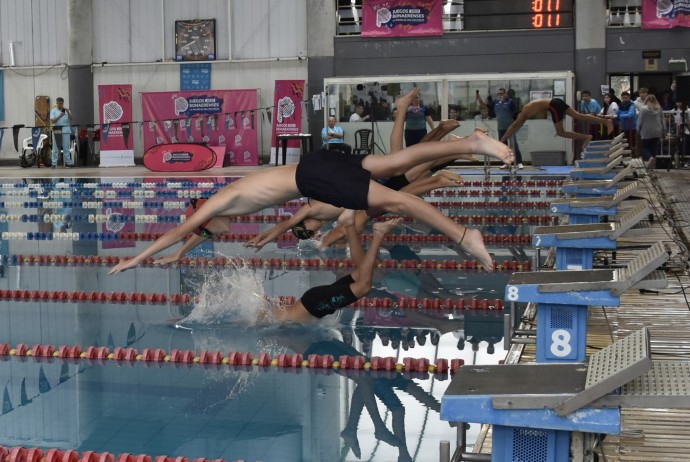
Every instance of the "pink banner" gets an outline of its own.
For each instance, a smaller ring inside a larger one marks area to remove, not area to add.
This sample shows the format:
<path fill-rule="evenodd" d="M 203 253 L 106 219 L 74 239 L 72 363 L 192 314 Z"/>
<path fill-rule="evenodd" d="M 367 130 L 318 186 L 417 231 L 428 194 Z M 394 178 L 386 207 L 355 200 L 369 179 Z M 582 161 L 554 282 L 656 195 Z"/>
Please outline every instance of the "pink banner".
<path fill-rule="evenodd" d="M 212 90 L 142 93 L 142 103 L 144 123 L 144 151 L 156 145 L 174 143 L 203 143 L 210 147 L 221 147 L 229 160 L 224 165 L 258 165 L 258 101 L 257 90 L 248 90 Z"/>
<path fill-rule="evenodd" d="M 366 37 L 390 37 L 413 36 L 434 36 L 443 34 L 442 11 L 443 5 L 441 0 L 363 0 L 362 9 L 362 25 L 361 36 Z"/>
<path fill-rule="evenodd" d="M 666 29 L 676 27 L 690 27 L 690 0 L 642 0 L 642 28 L 647 29 Z"/>
<path fill-rule="evenodd" d="M 304 93 L 304 80 L 275 80 L 272 134 L 271 164 L 275 162 L 276 146 L 276 135 L 297 134 L 301 133 L 302 117 L 302 104 Z M 299 140 L 288 140 L 287 148 L 288 163 L 293 163 L 298 161 L 299 157 L 300 147 Z"/>
<path fill-rule="evenodd" d="M 132 84 L 118 84 L 116 85 L 98 85 L 99 105 L 99 115 L 101 127 L 100 150 L 101 166 L 134 166 L 133 158 L 132 123 L 133 114 L 132 101 Z"/>

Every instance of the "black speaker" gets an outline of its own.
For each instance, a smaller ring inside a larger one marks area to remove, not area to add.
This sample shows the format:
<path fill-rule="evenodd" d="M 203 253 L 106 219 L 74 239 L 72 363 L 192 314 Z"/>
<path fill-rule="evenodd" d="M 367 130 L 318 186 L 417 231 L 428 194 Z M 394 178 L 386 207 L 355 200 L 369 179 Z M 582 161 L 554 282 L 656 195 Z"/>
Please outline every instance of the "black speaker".
<path fill-rule="evenodd" d="M 690 103 L 690 75 L 676 76 L 676 84 L 677 100 L 682 101 L 687 104 L 686 105 Z"/>

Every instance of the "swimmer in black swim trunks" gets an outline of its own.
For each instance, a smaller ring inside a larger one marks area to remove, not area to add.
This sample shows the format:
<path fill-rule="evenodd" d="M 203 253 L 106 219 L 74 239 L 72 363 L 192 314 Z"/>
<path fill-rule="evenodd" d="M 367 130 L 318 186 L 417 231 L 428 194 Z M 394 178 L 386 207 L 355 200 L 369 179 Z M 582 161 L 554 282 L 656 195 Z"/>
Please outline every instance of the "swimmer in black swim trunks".
<path fill-rule="evenodd" d="M 372 279 L 377 260 L 378 252 L 385 235 L 397 226 L 403 219 L 398 218 L 382 223 L 375 224 L 372 240 L 368 250 L 364 252 L 359 236 L 354 227 L 354 210 L 346 210 L 339 216 L 339 223 L 346 229 L 349 243 L 351 256 L 356 265 L 356 270 L 330 285 L 313 287 L 303 294 L 300 300 L 290 305 L 265 313 L 261 320 L 270 321 L 296 321 L 300 322 L 311 321 L 333 313 L 337 310 L 349 305 L 370 292 L 372 285 Z M 212 230 L 218 225 L 218 219 L 214 218 L 188 240 L 180 251 L 170 256 L 157 259 L 153 264 L 164 265 L 177 261 L 183 255 L 207 238 L 211 237 Z M 191 217 L 197 209 L 192 209 L 189 213 Z"/>
<path fill-rule="evenodd" d="M 463 250 L 476 258 L 487 271 L 493 270 L 493 261 L 484 244 L 480 231 L 463 227 L 420 198 L 409 194 L 389 189 L 372 180 L 404 174 L 413 167 L 430 161 L 447 160 L 473 154 L 481 154 L 509 164 L 514 160 L 512 151 L 505 145 L 476 130 L 470 135 L 459 140 L 430 142 L 416 145 L 386 156 L 378 155 L 356 156 L 358 160 L 344 159 L 339 151 L 322 151 L 318 155 L 308 154 L 301 159 L 300 163 L 258 170 L 224 187 L 206 201 L 190 219 L 168 231 L 135 257 L 120 261 L 108 274 L 115 274 L 136 267 L 151 256 L 178 243 L 200 226 L 217 216 L 238 216 L 254 213 L 267 207 L 305 196 L 340 206 L 353 204 L 364 209 L 373 208 L 402 215 L 407 215 L 437 229 L 446 235 Z M 310 164 L 311 160 L 318 161 L 318 156 L 323 156 L 330 172 L 313 168 Z M 351 174 L 353 182 L 340 181 L 332 176 L 342 177 Z M 339 194 L 330 194 L 330 190 L 339 187 Z"/>
<path fill-rule="evenodd" d="M 353 272 L 330 285 L 313 287 L 303 294 L 300 300 L 284 308 L 272 311 L 266 315 L 267 319 L 282 321 L 286 320 L 304 322 L 321 318 L 347 306 L 365 296 L 371 291 L 373 274 L 376 267 L 378 252 L 386 234 L 396 227 L 403 220 L 398 218 L 381 223 L 375 223 L 372 239 L 368 250 L 364 253 L 359 236 L 354 227 L 354 210 L 346 210 L 340 215 L 339 222 L 346 229 L 352 258 L 355 262 L 357 267 Z"/>
<path fill-rule="evenodd" d="M 320 201 L 310 200 L 308 204 L 304 205 L 290 218 L 263 232 L 246 242 L 245 246 L 254 248 L 258 250 L 287 231 L 292 231 L 293 235 L 299 239 L 308 239 L 314 236 L 321 227 L 334 220 L 342 213 L 343 209 Z M 457 186 L 462 184 L 462 178 L 458 175 L 451 172 L 441 171 L 431 177 L 432 173 L 444 168 L 449 163 L 444 160 L 437 160 L 423 163 L 412 168 L 404 174 L 380 180 L 379 182 L 388 188 L 419 196 L 438 188 Z M 397 152 L 403 149 L 405 119 L 407 112 L 408 99 L 403 97 L 396 100 L 396 107 L 401 109 L 396 117 L 390 137 L 391 153 Z M 455 119 L 442 122 L 424 137 L 423 142 L 440 140 L 460 125 Z M 361 233 L 370 217 L 380 215 L 382 211 L 372 210 L 356 212 L 356 229 Z M 333 243 L 345 237 L 345 232 L 337 227 L 324 237 L 321 247 L 327 247 Z M 467 160 L 475 160 L 471 155 L 462 157 Z M 416 87 L 412 93 L 419 92 Z"/>
<path fill-rule="evenodd" d="M 535 100 L 525 105 L 515 121 L 510 126 L 501 139 L 501 142 L 510 139 L 529 118 L 535 116 L 550 113 L 552 118 L 557 135 L 566 138 L 581 140 L 588 143 L 592 139 L 592 135 L 566 131 L 563 123 L 566 115 L 578 120 L 598 124 L 605 123 L 609 131 L 613 130 L 613 122 L 609 119 L 602 118 L 591 114 L 583 114 L 574 110 L 561 99 L 554 98 L 550 100 L 546 99 Z"/>

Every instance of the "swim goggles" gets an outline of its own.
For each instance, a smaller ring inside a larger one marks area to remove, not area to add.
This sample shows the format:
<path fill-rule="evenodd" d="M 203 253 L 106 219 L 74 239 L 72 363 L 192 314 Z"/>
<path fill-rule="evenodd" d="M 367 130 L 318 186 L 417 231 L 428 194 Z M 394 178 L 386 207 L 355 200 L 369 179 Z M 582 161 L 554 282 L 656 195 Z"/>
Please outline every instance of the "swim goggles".
<path fill-rule="evenodd" d="M 312 238 L 315 235 L 316 231 L 307 229 L 302 221 L 301 223 L 294 225 L 291 229 L 292 234 L 299 240 L 304 240 Z"/>

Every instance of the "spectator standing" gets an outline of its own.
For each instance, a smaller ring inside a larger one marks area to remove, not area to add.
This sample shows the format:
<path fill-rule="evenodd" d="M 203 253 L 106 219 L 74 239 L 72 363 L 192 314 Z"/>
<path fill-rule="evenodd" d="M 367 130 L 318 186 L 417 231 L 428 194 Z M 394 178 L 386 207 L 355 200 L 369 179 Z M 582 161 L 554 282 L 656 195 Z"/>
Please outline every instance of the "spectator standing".
<path fill-rule="evenodd" d="M 689 168 L 690 164 L 690 158 L 689 160 L 690 152 L 690 111 L 682 101 L 676 101 L 676 108 L 673 112 L 677 138 L 680 145 L 680 152 L 685 163 L 684 166 Z"/>
<path fill-rule="evenodd" d="M 69 109 L 64 107 L 64 100 L 61 96 L 56 99 L 56 106 L 50 111 L 50 120 L 53 130 L 52 164 L 50 168 L 56 168 L 58 161 L 60 148 L 62 148 L 66 168 L 73 168 L 73 160 L 71 156 L 70 145 L 71 125 L 73 118 Z"/>
<path fill-rule="evenodd" d="M 498 99 L 488 104 L 489 109 L 495 113 L 497 124 L 498 138 L 502 139 L 510 126 L 517 117 L 519 111 L 516 103 L 513 99 L 509 97 L 508 93 L 505 88 L 499 88 L 497 92 Z M 518 169 L 523 169 L 522 157 L 515 133 L 510 138 L 505 141 L 506 144 L 512 147 L 515 157 L 515 161 Z M 484 104 L 477 92 L 477 98 L 480 104 L 480 106 Z M 507 168 L 508 164 L 504 164 L 501 168 Z"/>
<path fill-rule="evenodd" d="M 418 93 L 419 92 L 415 92 L 412 104 L 408 109 L 407 114 L 404 134 L 405 138 L 405 145 L 408 147 L 419 143 L 426 134 L 427 132 L 426 125 L 428 125 L 432 131 L 434 128 L 434 122 L 429 114 L 429 110 L 422 102 Z"/>
<path fill-rule="evenodd" d="M 619 134 L 619 124 L 618 111 L 619 107 L 616 101 L 613 100 L 612 95 L 609 93 L 604 96 L 604 105 L 600 111 L 599 115 L 605 118 L 613 121 L 614 128 L 613 131 L 609 132 L 607 137 L 611 139 Z"/>
<path fill-rule="evenodd" d="M 625 91 L 621 93 L 621 102 L 618 110 L 619 128 L 621 133 L 624 133 L 632 152 L 636 153 L 636 138 L 637 132 L 636 128 L 637 124 L 637 110 L 635 104 L 631 101 L 629 92 Z"/>
<path fill-rule="evenodd" d="M 663 137 L 665 128 L 665 122 L 661 106 L 657 99 L 654 95 L 648 94 L 646 97 L 643 105 L 639 106 L 639 112 L 637 124 L 637 130 L 640 136 L 643 160 L 650 169 L 655 168 L 656 158 L 659 153 L 660 147 L 660 143 Z"/>
<path fill-rule="evenodd" d="M 590 90 L 584 90 L 581 92 L 580 111 L 581 113 L 586 114 L 598 115 L 601 111 L 601 107 L 598 101 L 592 98 Z M 587 131 L 592 135 L 593 139 L 597 139 L 601 138 L 602 131 L 601 128 L 601 124 L 590 124 Z"/>

